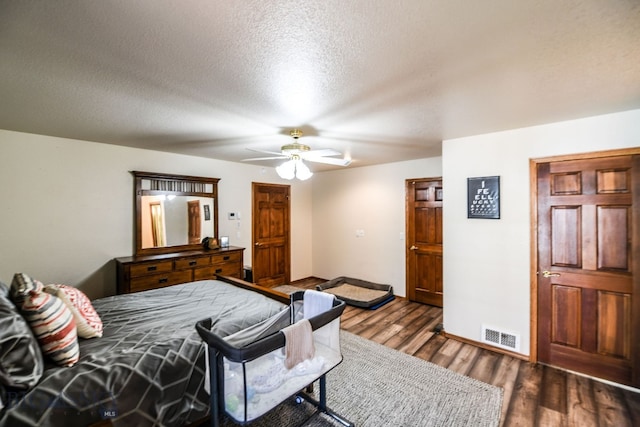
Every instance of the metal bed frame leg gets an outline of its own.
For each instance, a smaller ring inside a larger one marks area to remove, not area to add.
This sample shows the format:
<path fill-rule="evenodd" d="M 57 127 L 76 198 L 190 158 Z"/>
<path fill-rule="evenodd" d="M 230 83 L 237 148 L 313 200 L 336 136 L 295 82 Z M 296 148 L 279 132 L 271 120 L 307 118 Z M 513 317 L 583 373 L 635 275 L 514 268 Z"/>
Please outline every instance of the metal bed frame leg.
<path fill-rule="evenodd" d="M 299 399 L 305 400 L 315 406 L 321 412 L 329 416 L 340 423 L 346 427 L 355 427 L 355 424 L 347 420 L 334 412 L 326 406 L 326 373 L 319 378 L 320 382 L 320 388 L 319 392 L 320 396 L 319 402 L 304 392 L 299 393 L 296 397 Z"/>
<path fill-rule="evenodd" d="M 320 378 L 320 403 L 318 407 L 321 411 L 326 412 L 327 409 L 326 404 L 326 377 L 327 376 L 323 375 Z"/>

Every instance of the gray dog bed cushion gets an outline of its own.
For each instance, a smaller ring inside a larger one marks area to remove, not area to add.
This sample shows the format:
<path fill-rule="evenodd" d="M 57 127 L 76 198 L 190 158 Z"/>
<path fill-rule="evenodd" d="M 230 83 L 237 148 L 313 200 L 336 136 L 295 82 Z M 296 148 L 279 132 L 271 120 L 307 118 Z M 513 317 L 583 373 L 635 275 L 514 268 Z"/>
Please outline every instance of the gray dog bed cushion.
<path fill-rule="evenodd" d="M 333 294 L 346 303 L 357 307 L 374 309 L 394 299 L 393 290 L 392 286 L 370 282 L 359 279 L 344 277 L 339 277 L 329 281 L 315 286 L 317 290 Z"/>

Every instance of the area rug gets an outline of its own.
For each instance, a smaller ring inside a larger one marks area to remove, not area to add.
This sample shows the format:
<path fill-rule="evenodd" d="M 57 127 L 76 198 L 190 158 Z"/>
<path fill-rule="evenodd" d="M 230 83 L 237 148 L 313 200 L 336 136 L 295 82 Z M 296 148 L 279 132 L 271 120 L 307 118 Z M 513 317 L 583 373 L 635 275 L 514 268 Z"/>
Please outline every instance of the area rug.
<path fill-rule="evenodd" d="M 327 375 L 327 407 L 359 427 L 459 426 L 490 427 L 499 426 L 503 389 L 479 381 L 346 332 L 341 331 L 341 345 L 344 361 Z M 323 414 L 311 416 L 314 408 L 306 402 L 298 404 L 290 399 L 250 425 L 260 427 L 280 426 L 285 427 L 302 426 L 311 427 L 340 426 L 340 424 Z M 228 426 L 233 425 L 228 419 L 221 425 Z M 316 382 L 315 393 L 320 388 Z"/>

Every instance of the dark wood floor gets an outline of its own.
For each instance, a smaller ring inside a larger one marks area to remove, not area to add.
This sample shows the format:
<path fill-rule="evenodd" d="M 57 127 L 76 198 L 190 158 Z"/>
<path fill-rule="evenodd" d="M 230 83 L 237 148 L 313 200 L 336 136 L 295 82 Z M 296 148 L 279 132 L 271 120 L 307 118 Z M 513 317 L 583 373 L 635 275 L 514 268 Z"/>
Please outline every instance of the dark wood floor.
<path fill-rule="evenodd" d="M 411 302 L 403 298 L 397 299 L 375 310 L 365 310 L 350 306 L 346 308 L 341 319 L 343 329 L 360 336 L 431 362 L 468 376 L 504 388 L 504 398 L 501 419 L 501 426 L 601 426 L 624 427 L 640 426 L 640 393 L 607 384 L 546 366 L 535 364 L 516 358 L 443 337 L 433 331 L 436 325 L 442 323 L 442 308 Z M 322 281 L 317 279 L 305 279 L 291 284 L 301 288 L 313 288 Z"/>

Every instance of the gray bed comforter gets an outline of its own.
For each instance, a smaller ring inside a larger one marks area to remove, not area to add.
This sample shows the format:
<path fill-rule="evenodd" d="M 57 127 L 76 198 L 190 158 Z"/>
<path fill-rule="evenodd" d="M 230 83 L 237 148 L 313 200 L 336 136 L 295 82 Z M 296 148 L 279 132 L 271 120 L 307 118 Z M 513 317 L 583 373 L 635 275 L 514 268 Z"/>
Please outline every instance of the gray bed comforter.
<path fill-rule="evenodd" d="M 220 335 L 227 335 L 257 323 L 279 312 L 285 305 L 253 292 L 219 281 L 207 280 L 143 292 L 109 297 L 92 301 L 104 324 L 104 337 L 80 341 L 81 357 L 79 362 L 71 368 L 48 367 L 38 385 L 26 394 L 13 394 L 14 400 L 0 413 L 0 426 L 87 426 L 107 419 L 115 426 L 181 426 L 202 418 L 209 412 L 209 397 L 204 390 L 205 374 L 204 344 L 195 330 L 195 322 L 211 316 L 214 330 Z"/>

